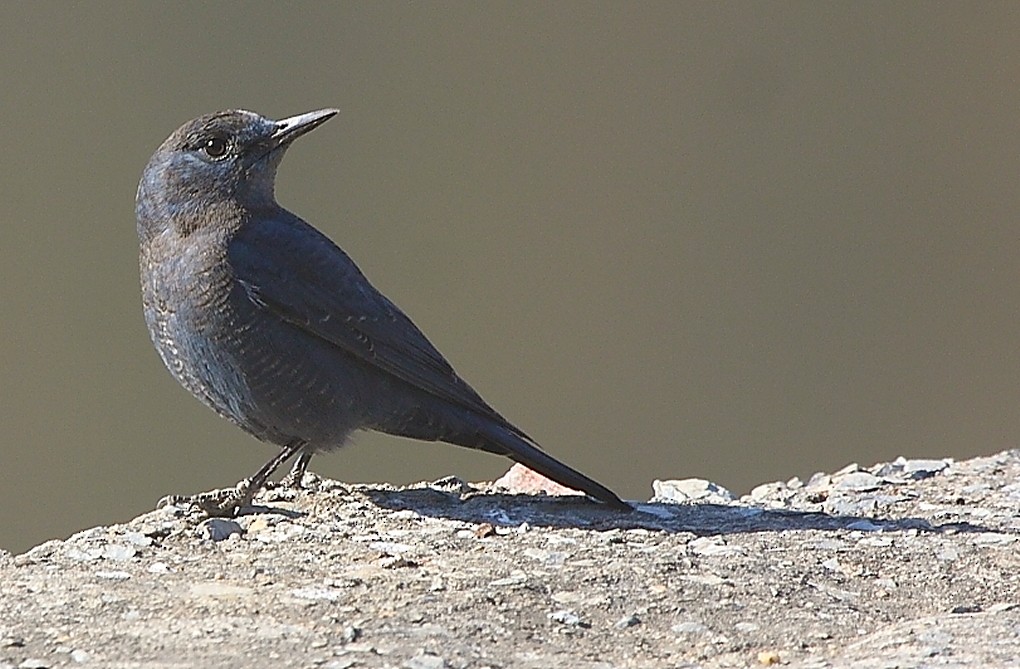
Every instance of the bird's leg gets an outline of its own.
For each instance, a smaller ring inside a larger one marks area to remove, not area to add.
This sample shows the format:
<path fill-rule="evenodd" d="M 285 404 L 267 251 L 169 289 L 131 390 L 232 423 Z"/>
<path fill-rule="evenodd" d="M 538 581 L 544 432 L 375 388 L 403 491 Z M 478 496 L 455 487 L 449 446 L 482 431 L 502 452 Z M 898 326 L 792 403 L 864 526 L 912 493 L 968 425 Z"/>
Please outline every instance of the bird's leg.
<path fill-rule="evenodd" d="M 313 453 L 311 451 L 305 450 L 299 454 L 287 476 L 280 481 L 280 487 L 299 489 L 302 487 L 302 481 Z"/>
<path fill-rule="evenodd" d="M 253 476 L 238 483 L 236 488 L 212 491 L 191 496 L 172 495 L 163 498 L 157 503 L 157 508 L 176 504 L 185 503 L 196 506 L 211 516 L 232 516 L 242 507 L 249 504 L 254 496 L 265 484 L 268 479 L 279 466 L 303 448 L 305 443 L 299 439 L 285 445 L 280 452 L 262 466 Z"/>

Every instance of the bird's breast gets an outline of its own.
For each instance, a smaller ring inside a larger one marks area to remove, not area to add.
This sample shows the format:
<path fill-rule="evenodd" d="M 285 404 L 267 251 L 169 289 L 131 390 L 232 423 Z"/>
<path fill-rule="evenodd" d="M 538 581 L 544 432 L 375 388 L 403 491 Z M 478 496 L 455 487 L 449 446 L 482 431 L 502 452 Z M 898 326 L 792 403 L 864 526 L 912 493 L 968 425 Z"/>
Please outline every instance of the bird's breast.
<path fill-rule="evenodd" d="M 232 297 L 236 283 L 225 260 L 225 253 L 217 253 L 214 245 L 162 243 L 143 249 L 140 257 L 143 310 L 152 341 L 168 370 L 187 389 L 218 412 L 231 417 L 242 412 L 237 399 L 245 394 L 243 377 L 232 363 L 239 336 L 250 327 L 251 315 L 239 312 Z"/>
<path fill-rule="evenodd" d="M 170 373 L 189 391 L 215 411 L 261 439 L 281 444 L 296 437 L 323 448 L 340 445 L 350 432 L 363 424 L 363 400 L 370 375 L 331 345 L 300 330 L 252 300 L 250 292 L 234 274 L 228 263 L 209 256 L 183 253 L 172 258 L 142 258 L 143 308 L 153 342 Z"/>

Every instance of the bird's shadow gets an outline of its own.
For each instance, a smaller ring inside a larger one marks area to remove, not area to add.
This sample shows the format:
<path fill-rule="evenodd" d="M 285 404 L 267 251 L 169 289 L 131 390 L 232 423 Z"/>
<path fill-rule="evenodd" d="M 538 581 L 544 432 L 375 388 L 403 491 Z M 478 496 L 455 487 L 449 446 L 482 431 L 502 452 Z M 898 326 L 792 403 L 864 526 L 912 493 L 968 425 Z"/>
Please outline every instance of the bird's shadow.
<path fill-rule="evenodd" d="M 916 517 L 886 518 L 844 515 L 783 509 L 769 509 L 756 506 L 707 503 L 678 504 L 653 502 L 633 503 L 633 512 L 619 511 L 579 496 L 561 496 L 553 497 L 493 493 L 461 495 L 430 487 L 399 490 L 387 490 L 366 487 L 358 490 L 380 508 L 396 511 L 412 511 L 423 516 L 445 518 L 474 524 L 510 527 L 526 523 L 533 526 L 557 528 L 576 528 L 600 531 L 641 529 L 671 533 L 691 533 L 697 536 L 707 536 L 788 530 L 800 531 L 817 530 L 825 531 L 852 530 L 868 531 L 985 532 L 990 529 L 972 523 L 958 522 L 935 525 L 927 519 Z"/>
<path fill-rule="evenodd" d="M 937 524 L 927 518 L 910 516 L 895 516 L 891 506 L 886 516 L 836 514 L 827 512 L 769 508 L 746 504 L 642 502 L 631 502 L 633 511 L 621 511 L 579 495 L 554 496 L 504 493 L 482 490 L 453 477 L 432 483 L 399 489 L 383 485 L 345 484 L 312 475 L 312 485 L 303 490 L 279 489 L 271 482 L 268 489 L 276 491 L 255 504 L 241 509 L 240 514 L 281 514 L 293 519 L 305 515 L 302 511 L 273 504 L 277 500 L 295 501 L 295 497 L 324 495 L 342 498 L 362 497 L 381 509 L 397 512 L 410 511 L 422 516 L 458 521 L 478 526 L 517 527 L 523 525 L 563 529 L 570 528 L 598 531 L 638 529 L 669 533 L 690 533 L 700 537 L 760 532 L 795 531 L 842 531 L 883 532 L 912 530 L 923 532 L 1002 532 L 996 529 L 964 521 Z M 342 515 L 342 502 L 338 499 L 337 512 Z"/>

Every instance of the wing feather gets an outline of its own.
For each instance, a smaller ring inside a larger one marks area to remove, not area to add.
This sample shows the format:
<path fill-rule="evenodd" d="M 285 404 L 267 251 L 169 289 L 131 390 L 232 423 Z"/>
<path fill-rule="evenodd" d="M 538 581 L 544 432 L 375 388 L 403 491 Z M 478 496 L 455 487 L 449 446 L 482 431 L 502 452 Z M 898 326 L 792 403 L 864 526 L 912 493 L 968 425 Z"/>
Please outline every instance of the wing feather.
<path fill-rule="evenodd" d="M 244 228 L 229 244 L 228 256 L 236 278 L 254 304 L 271 312 L 281 319 L 434 396 L 512 427 L 469 386 L 405 314 L 367 281 L 355 264 L 343 251 L 315 229 L 295 217 L 291 220 L 265 222 Z M 291 234 L 295 226 L 301 234 Z M 292 231 L 284 235 L 285 227 Z"/>

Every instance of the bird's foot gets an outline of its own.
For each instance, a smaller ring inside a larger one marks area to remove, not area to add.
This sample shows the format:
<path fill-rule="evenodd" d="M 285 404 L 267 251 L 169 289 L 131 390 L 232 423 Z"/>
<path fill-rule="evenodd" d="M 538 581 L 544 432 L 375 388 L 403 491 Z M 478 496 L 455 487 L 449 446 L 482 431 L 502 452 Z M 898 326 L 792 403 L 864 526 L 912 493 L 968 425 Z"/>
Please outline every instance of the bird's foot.
<path fill-rule="evenodd" d="M 280 488 L 299 490 L 303 488 L 302 484 L 312 453 L 308 452 L 302 452 L 297 457 L 291 470 L 278 484 Z"/>
<path fill-rule="evenodd" d="M 214 490 L 189 496 L 177 495 L 168 495 L 159 500 L 157 504 L 157 509 L 173 505 L 183 504 L 196 507 L 208 515 L 215 517 L 234 517 L 242 507 L 249 505 L 257 492 L 250 479 L 244 479 L 233 488 Z"/>
<path fill-rule="evenodd" d="M 299 490 L 304 489 L 303 483 L 305 472 L 296 472 L 292 470 L 274 486 L 282 489 Z"/>
<path fill-rule="evenodd" d="M 165 497 L 158 502 L 157 509 L 170 505 L 183 504 L 195 506 L 211 516 L 235 516 L 241 508 L 249 505 L 254 497 L 266 484 L 270 476 L 281 464 L 304 448 L 305 442 L 296 440 L 285 445 L 280 452 L 265 464 L 250 478 L 242 480 L 234 488 L 212 491 L 190 496 L 173 495 Z M 298 458 L 291 473 L 287 478 L 293 477 L 300 483 L 312 454 L 308 452 L 303 452 Z"/>

